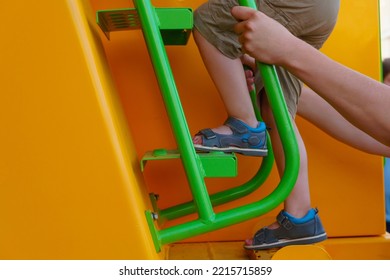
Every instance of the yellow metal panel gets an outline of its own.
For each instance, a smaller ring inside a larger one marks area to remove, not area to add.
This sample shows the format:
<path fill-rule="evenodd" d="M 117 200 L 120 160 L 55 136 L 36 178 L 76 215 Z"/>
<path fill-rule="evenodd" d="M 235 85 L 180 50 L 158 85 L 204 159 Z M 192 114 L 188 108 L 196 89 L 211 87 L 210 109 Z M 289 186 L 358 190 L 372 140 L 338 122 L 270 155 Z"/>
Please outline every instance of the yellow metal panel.
<path fill-rule="evenodd" d="M 357 260 L 390 260 L 390 237 L 388 234 L 374 237 L 331 238 L 318 244 L 308 245 L 292 245 L 281 248 L 275 248 L 266 250 L 250 251 L 244 249 L 241 242 L 234 241 L 230 242 L 180 243 L 167 246 L 166 251 L 167 251 L 166 258 L 172 260 L 180 260 L 184 259 L 191 260 L 199 260 L 203 259 L 218 260 L 245 260 L 249 259 L 262 260 Z"/>
<path fill-rule="evenodd" d="M 323 247 L 316 245 L 291 245 L 293 246 L 288 246 L 280 249 L 272 256 L 272 260 L 332 260 L 331 256 L 327 253 Z"/>
<path fill-rule="evenodd" d="M 0 258 L 15 259 L 122 259 L 140 259 L 159 258 L 153 247 L 144 216 L 144 210 L 149 208 L 146 190 L 160 193 L 162 208 L 190 200 L 191 196 L 181 166 L 176 162 L 149 164 L 144 177 L 140 174 L 138 161 L 145 151 L 157 148 L 176 148 L 141 32 L 137 31 L 112 34 L 112 41 L 108 43 L 96 25 L 94 15 L 87 0 L 67 0 L 49 1 L 39 0 L 32 3 L 21 1 L 9 1 L 4 9 L 0 9 L 0 18 L 5 24 L 0 25 L 1 35 L 7 40 L 0 46 L 1 76 L 0 125 L 2 129 L 0 141 L 0 217 L 2 224 L 0 235 Z M 324 223 L 330 236 L 378 235 L 384 232 L 384 215 L 381 158 L 366 155 L 338 143 L 301 120 L 302 132 L 309 154 L 313 202 L 320 207 Z M 378 9 L 376 0 L 342 1 L 340 20 L 324 51 L 336 59 L 375 78 L 379 78 L 379 52 Z M 192 134 L 202 127 L 219 125 L 226 117 L 222 103 L 204 67 L 195 45 L 192 39 L 187 48 L 169 47 L 168 51 Z M 255 220 L 195 238 L 196 241 L 242 240 L 251 235 L 253 230 L 272 221 L 276 211 Z M 234 179 L 209 179 L 208 184 L 210 193 L 241 184 L 253 176 L 260 163 L 259 159 L 239 157 L 239 177 Z M 269 193 L 279 181 L 274 171 L 267 183 L 251 197 L 218 208 L 223 209 L 255 200 Z M 132 6 L 129 0 L 115 0 L 107 2 L 91 0 L 94 10 Z M 157 6 L 198 7 L 203 1 L 162 1 L 152 1 Z M 111 84 L 110 73 L 114 76 L 115 85 Z M 105 62 L 106 55 L 110 68 Z M 104 51 L 100 44 L 104 41 Z"/>
<path fill-rule="evenodd" d="M 166 259 L 173 260 L 245 260 L 249 259 L 249 256 L 242 246 L 242 242 L 206 242 L 204 243 L 191 243 L 173 244 L 166 246 Z"/>
<path fill-rule="evenodd" d="M 385 235 L 373 237 L 365 237 L 343 238 L 335 238 L 327 240 L 321 244 L 327 252 L 331 255 L 332 259 L 343 260 L 390 260 L 390 234 L 385 234 Z"/>
<path fill-rule="evenodd" d="M 10 1 L 0 11 L 2 42 L 0 46 L 1 73 L 0 78 L 0 125 L 1 129 L 0 146 L 0 259 L 148 259 L 159 258 L 154 249 L 145 221 L 144 210 L 149 207 L 136 156 L 116 94 L 116 90 L 111 80 L 95 22 L 95 17 L 88 0 L 61 0 L 51 1 L 39 0 L 34 2 Z"/>

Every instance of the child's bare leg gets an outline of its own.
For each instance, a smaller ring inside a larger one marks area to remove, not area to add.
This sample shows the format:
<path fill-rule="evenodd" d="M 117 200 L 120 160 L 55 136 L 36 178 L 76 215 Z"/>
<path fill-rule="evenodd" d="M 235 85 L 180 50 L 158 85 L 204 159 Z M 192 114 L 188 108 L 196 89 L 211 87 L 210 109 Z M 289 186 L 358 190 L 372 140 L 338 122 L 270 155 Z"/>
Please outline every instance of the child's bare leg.
<path fill-rule="evenodd" d="M 306 150 L 303 141 L 294 121 L 292 123 L 297 139 L 300 157 L 300 163 L 298 177 L 296 182 L 290 194 L 284 202 L 284 211 L 296 218 L 299 219 L 307 215 L 311 207 L 311 203 L 308 178 L 308 167 Z M 285 161 L 282 143 L 280 139 L 278 131 L 267 98 L 262 98 L 261 107 L 262 114 L 264 119 L 270 128 L 270 135 L 274 152 L 275 160 L 280 176 L 283 176 L 285 165 Z M 279 228 L 281 225 L 277 222 L 276 222 L 266 227 L 271 230 Z M 247 245 L 252 245 L 254 240 L 250 239 L 245 241 Z"/>
<path fill-rule="evenodd" d="M 294 121 L 292 121 L 295 133 L 297 138 L 299 150 L 300 158 L 300 164 L 298 176 L 297 181 L 292 191 L 288 197 L 285 202 L 285 210 L 292 215 L 298 218 L 300 218 L 307 214 L 308 210 L 311 209 L 311 203 L 309 187 L 308 176 L 308 166 L 307 155 L 305 146 L 298 129 Z M 282 157 L 284 162 L 284 154 Z M 280 161 L 279 157 L 277 160 Z M 284 171 L 284 165 L 283 168 Z"/>
<path fill-rule="evenodd" d="M 306 149 L 298 129 L 297 128 L 294 120 L 292 120 L 293 128 L 297 138 L 300 156 L 300 163 L 299 172 L 296 184 L 294 188 L 285 202 L 285 211 L 298 218 L 303 217 L 311 207 L 308 178 L 308 167 Z M 269 132 L 271 137 L 278 169 L 280 175 L 282 176 L 284 171 L 285 163 L 283 148 L 273 115 L 266 96 L 262 93 L 261 110 L 268 127 L 272 129 Z M 241 57 L 242 63 L 249 66 L 253 69 L 255 69 L 255 63 L 254 59 L 246 55 Z M 254 81 L 253 71 L 246 71 L 247 85 L 249 90 L 252 89 Z M 269 227 L 270 229 L 278 227 L 277 222 Z M 308 111 L 308 109 L 301 111 Z"/>
<path fill-rule="evenodd" d="M 220 94 L 226 108 L 228 115 L 242 121 L 252 127 L 256 127 L 258 122 L 255 116 L 254 111 L 247 88 L 246 80 L 241 61 L 240 59 L 230 59 L 224 55 L 212 45 L 195 29 L 194 32 L 194 37 L 205 65 Z M 225 126 L 222 126 L 217 128 L 213 128 L 213 131 L 222 134 L 231 134 L 231 129 Z M 196 135 L 193 140 L 195 144 L 201 144 L 202 138 Z"/>
<path fill-rule="evenodd" d="M 293 119 L 292 121 L 293 127 L 297 138 L 300 156 L 300 163 L 297 181 L 292 191 L 284 203 L 284 210 L 296 218 L 300 218 L 306 215 L 311 208 L 311 204 L 309 187 L 308 176 L 308 167 L 306 149 L 300 134 Z M 270 136 L 272 140 L 272 145 L 274 150 L 275 160 L 280 176 L 283 176 L 285 164 L 284 154 L 278 131 L 268 103 L 264 97 L 262 109 L 263 117 L 270 128 Z"/>

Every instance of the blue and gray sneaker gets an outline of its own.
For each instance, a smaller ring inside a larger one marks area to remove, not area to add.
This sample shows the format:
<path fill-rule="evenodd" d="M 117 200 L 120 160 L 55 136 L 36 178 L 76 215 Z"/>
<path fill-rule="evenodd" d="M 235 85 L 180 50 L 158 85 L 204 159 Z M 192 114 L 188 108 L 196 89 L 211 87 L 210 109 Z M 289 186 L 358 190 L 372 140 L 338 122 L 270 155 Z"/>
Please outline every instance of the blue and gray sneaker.
<path fill-rule="evenodd" d="M 252 240 L 244 245 L 244 249 L 254 250 L 258 250 L 283 247 L 289 245 L 299 245 L 316 243 L 327 239 L 327 236 L 318 215 L 318 209 L 312 208 L 306 216 L 300 219 L 296 219 L 283 210 L 277 215 L 277 222 L 279 223 L 280 227 L 276 229 L 270 229 L 266 227 L 259 230 L 254 236 Z"/>
<path fill-rule="evenodd" d="M 228 135 L 216 133 L 210 129 L 204 129 L 195 134 L 202 137 L 202 145 L 196 144 L 194 146 L 197 151 L 208 152 L 215 151 L 240 153 L 241 154 L 251 156 L 266 156 L 268 152 L 267 147 L 267 129 L 264 122 L 259 122 L 257 128 L 252 128 L 245 123 L 230 116 L 224 124 L 232 130 L 233 134 Z"/>

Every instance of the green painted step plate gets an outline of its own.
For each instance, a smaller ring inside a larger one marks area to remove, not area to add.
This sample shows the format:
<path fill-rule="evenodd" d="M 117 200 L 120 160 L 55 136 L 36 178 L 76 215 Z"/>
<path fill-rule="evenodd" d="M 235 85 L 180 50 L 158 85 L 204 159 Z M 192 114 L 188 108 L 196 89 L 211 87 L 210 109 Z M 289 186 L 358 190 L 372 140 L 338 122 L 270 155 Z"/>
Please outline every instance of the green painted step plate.
<path fill-rule="evenodd" d="M 155 13 L 159 23 L 159 28 L 165 45 L 183 45 L 187 44 L 189 38 L 193 27 L 193 13 L 191 8 L 155 8 Z M 109 40 L 110 38 L 110 32 L 141 29 L 141 23 L 136 8 L 123 8 L 125 9 L 102 10 L 96 12 L 97 19 L 97 23 Z"/>
<path fill-rule="evenodd" d="M 199 158 L 202 164 L 203 169 L 204 173 L 204 177 L 233 177 L 237 176 L 237 158 L 234 153 L 211 152 L 209 153 L 198 153 Z M 180 154 L 177 150 L 155 149 L 157 150 L 147 152 L 143 157 L 141 161 L 141 170 L 144 171 L 147 161 L 157 160 L 180 159 Z"/>

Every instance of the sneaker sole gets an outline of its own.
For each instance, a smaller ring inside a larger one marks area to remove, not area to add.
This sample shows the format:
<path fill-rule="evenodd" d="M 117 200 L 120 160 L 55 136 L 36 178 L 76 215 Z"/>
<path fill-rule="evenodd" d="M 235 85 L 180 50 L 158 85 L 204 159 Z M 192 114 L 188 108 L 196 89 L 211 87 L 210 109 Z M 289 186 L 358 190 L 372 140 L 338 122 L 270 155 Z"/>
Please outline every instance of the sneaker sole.
<path fill-rule="evenodd" d="M 264 244 L 256 245 L 244 245 L 244 248 L 250 250 L 259 250 L 275 248 L 283 247 L 289 245 L 304 245 L 316 243 L 323 241 L 327 239 L 327 237 L 326 233 L 325 233 L 311 237 L 300 238 L 294 239 L 282 239 L 277 242 Z"/>
<path fill-rule="evenodd" d="M 228 153 L 237 153 L 250 156 L 258 156 L 262 157 L 267 156 L 269 150 L 265 149 L 250 149 L 234 147 L 218 148 L 220 147 L 209 147 L 195 144 L 194 146 L 196 151 L 207 152 L 211 152 L 216 151 Z"/>

